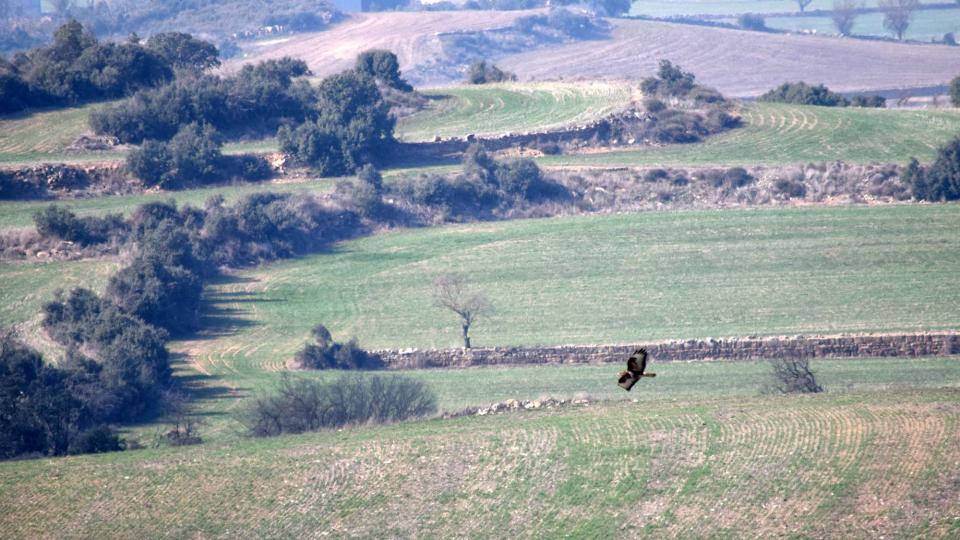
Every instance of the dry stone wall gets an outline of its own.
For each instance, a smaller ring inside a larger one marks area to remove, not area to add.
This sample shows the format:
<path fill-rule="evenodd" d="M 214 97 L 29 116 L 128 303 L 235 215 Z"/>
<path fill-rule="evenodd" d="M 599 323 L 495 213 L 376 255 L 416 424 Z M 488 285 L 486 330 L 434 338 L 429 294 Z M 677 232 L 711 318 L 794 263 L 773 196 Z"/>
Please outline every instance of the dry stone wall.
<path fill-rule="evenodd" d="M 960 334 L 948 333 L 927 334 L 808 336 L 753 338 L 737 338 L 671 341 L 625 345 L 596 345 L 540 347 L 510 347 L 459 349 L 397 349 L 376 351 L 390 369 L 433 368 L 454 368 L 476 366 L 509 365 L 564 364 L 622 362 L 639 346 L 645 347 L 655 361 L 736 360 L 748 360 L 798 356 L 818 358 L 869 357 L 912 357 L 953 355 L 960 354 Z"/>

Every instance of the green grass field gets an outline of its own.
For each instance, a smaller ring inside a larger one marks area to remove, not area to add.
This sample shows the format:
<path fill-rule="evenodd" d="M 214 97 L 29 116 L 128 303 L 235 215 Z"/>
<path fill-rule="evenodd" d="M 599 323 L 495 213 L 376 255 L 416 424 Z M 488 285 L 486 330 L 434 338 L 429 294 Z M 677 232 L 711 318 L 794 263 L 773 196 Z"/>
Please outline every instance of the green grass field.
<path fill-rule="evenodd" d="M 567 409 L 417 422 L 279 438 L 36 461 L 0 463 L 0 525 L 10 537 L 390 537 L 419 536 L 489 538 L 737 537 L 948 538 L 959 534 L 956 461 L 960 459 L 960 395 L 956 387 L 919 390 L 903 387 L 871 392 L 831 392 L 811 397 L 758 396 L 612 402 Z"/>
<path fill-rule="evenodd" d="M 581 83 L 514 83 L 446 88 L 439 90 L 427 90 L 422 92 L 431 99 L 430 106 L 424 110 L 399 120 L 396 131 L 398 138 L 405 141 L 430 141 L 436 136 L 446 137 L 474 134 L 480 136 L 493 136 L 508 132 L 535 132 L 593 120 L 629 104 L 633 93 L 629 84 L 594 81 Z"/>
<path fill-rule="evenodd" d="M 69 208 L 79 215 L 103 215 L 109 213 L 119 213 L 128 214 L 142 204 L 173 199 L 179 204 L 190 204 L 201 207 L 207 199 L 215 195 L 221 195 L 228 201 L 233 201 L 247 194 L 263 191 L 301 193 L 323 193 L 332 190 L 336 179 L 325 178 L 321 180 L 308 180 L 300 182 L 270 182 L 232 186 L 223 186 L 177 191 L 154 192 L 134 195 L 108 196 L 94 198 L 57 201 L 0 201 L 0 230 L 33 227 L 33 214 L 51 204 L 55 204 Z"/>
<path fill-rule="evenodd" d="M 115 150 L 99 152 L 71 152 L 66 149 L 71 143 L 84 134 L 93 134 L 88 123 L 90 112 L 104 105 L 98 104 L 77 107 L 48 110 L 0 117 L 0 164 L 9 166 L 48 162 L 74 163 L 119 161 L 124 159 L 127 150 L 120 148 Z M 252 152 L 257 153 L 277 152 L 277 141 L 271 137 L 260 141 L 227 143 L 224 147 L 224 153 L 231 154 Z"/>
<path fill-rule="evenodd" d="M 960 298 L 960 246 L 954 233 L 960 225 L 960 205 L 907 206 L 659 213 L 543 219 L 442 227 L 383 234 L 342 244 L 331 254 L 315 255 L 233 274 L 208 290 L 212 316 L 204 323 L 215 336 L 175 345 L 191 356 L 197 370 L 220 376 L 254 380 L 265 371 L 279 371 L 306 339 L 313 324 L 325 323 L 339 340 L 355 335 L 365 347 L 457 347 L 459 330 L 451 316 L 430 306 L 431 282 L 439 273 L 462 273 L 490 298 L 496 312 L 478 323 L 471 332 L 475 346 L 631 343 L 660 339 L 729 336 L 948 330 L 960 327 L 956 306 Z"/>
<path fill-rule="evenodd" d="M 956 9 L 919 10 L 915 12 L 908 28 L 904 35 L 905 39 L 921 41 L 941 40 L 946 33 L 960 34 L 960 6 Z M 830 16 L 822 17 L 769 17 L 765 19 L 766 25 L 771 28 L 793 31 L 807 31 L 814 30 L 819 34 L 834 34 L 838 33 Z M 883 13 L 868 13 L 857 16 L 853 31 L 855 35 L 897 37 L 888 30 L 883 27 Z M 724 22 L 736 23 L 735 19 L 729 19 Z"/>
<path fill-rule="evenodd" d="M 545 166 L 580 165 L 604 166 L 609 165 L 779 165 L 804 163 L 813 161 L 884 162 L 906 163 L 911 156 L 929 162 L 935 157 L 937 148 L 960 133 L 960 110 L 901 110 L 823 107 L 765 103 L 751 103 L 741 110 L 744 127 L 710 137 L 703 143 L 681 144 L 588 154 L 575 154 L 543 157 L 538 161 Z"/>

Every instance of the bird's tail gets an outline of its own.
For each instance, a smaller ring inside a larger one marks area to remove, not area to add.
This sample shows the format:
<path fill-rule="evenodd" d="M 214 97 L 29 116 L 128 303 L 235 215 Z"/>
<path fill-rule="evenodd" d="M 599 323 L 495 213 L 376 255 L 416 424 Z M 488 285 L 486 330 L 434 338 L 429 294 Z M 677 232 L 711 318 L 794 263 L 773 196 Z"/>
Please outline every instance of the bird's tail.
<path fill-rule="evenodd" d="M 657 375 L 654 373 L 645 373 L 641 375 L 644 377 L 654 377 Z"/>

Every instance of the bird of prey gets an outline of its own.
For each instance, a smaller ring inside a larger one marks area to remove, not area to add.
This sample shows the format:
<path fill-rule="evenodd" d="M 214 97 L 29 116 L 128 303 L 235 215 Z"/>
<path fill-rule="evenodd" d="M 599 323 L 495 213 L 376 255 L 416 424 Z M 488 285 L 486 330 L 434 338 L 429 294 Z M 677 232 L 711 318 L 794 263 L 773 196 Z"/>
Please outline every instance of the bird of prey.
<path fill-rule="evenodd" d="M 655 377 L 656 373 L 644 373 L 648 360 L 648 355 L 645 349 L 641 348 L 636 350 L 627 362 L 627 370 L 623 371 L 619 374 L 618 384 L 626 390 L 630 391 L 634 384 L 642 377 Z"/>

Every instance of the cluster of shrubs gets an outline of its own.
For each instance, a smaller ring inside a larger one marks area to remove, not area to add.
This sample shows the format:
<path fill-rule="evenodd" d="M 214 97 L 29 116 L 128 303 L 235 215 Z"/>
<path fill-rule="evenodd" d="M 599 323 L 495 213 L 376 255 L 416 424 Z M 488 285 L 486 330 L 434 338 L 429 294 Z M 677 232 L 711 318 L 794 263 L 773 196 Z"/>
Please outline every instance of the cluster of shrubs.
<path fill-rule="evenodd" d="M 35 227 L 41 236 L 47 238 L 54 238 L 75 243 L 81 246 L 87 246 L 106 243 L 124 238 L 129 229 L 120 214 L 109 214 L 102 217 L 91 216 L 80 217 L 66 208 L 51 205 L 33 215 Z"/>
<path fill-rule="evenodd" d="M 422 175 L 401 181 L 390 187 L 389 193 L 391 197 L 410 205 L 430 208 L 450 218 L 464 217 L 475 218 L 485 218 L 526 203 L 550 200 L 566 200 L 571 196 L 564 187 L 545 177 L 537 165 L 530 159 L 520 159 L 497 162 L 480 146 L 475 144 L 469 147 L 464 155 L 464 172 L 451 178 L 438 175 Z"/>
<path fill-rule="evenodd" d="M 235 76 L 224 78 L 214 75 L 196 75 L 181 77 L 169 85 L 140 92 L 124 102 L 91 114 L 91 125 L 97 133 L 115 136 L 123 142 L 143 143 L 141 148 L 129 153 L 128 169 L 149 184 L 171 187 L 221 180 L 232 176 L 256 181 L 270 175 L 270 168 L 264 161 L 253 157 L 225 158 L 221 153 L 223 140 L 276 134 L 282 151 L 325 176 L 348 174 L 365 164 L 379 162 L 394 142 L 393 131 L 395 123 L 378 85 L 403 93 L 412 91 L 412 87 L 401 77 L 396 54 L 383 50 L 370 50 L 358 56 L 355 69 L 327 77 L 315 89 L 302 77 L 310 73 L 303 61 L 286 58 L 247 65 Z"/>
<path fill-rule="evenodd" d="M 126 160 L 127 169 L 148 186 L 158 186 L 168 189 L 176 189 L 193 185 L 217 182 L 235 178 L 251 181 L 265 180 L 273 176 L 273 169 L 264 157 L 248 154 L 226 157 L 222 153 L 223 137 L 211 126 L 192 123 L 183 127 L 168 141 L 148 140 L 128 153 Z"/>
<path fill-rule="evenodd" d="M 312 112 L 314 104 L 313 92 L 308 82 L 299 77 L 310 73 L 304 61 L 284 58 L 244 66 L 236 75 L 226 78 L 209 74 L 185 75 L 166 85 L 153 89 L 142 90 L 127 100 L 94 112 L 90 118 L 91 127 L 99 134 L 115 136 L 120 142 L 138 144 L 148 139 L 168 141 L 185 126 L 194 123 L 208 125 L 231 137 L 258 136 L 274 132 L 282 121 L 304 121 Z"/>
<path fill-rule="evenodd" d="M 317 343 L 307 343 L 295 356 L 296 366 L 306 369 L 374 370 L 381 369 L 384 365 L 381 358 L 360 348 L 357 340 L 354 338 L 345 343 L 334 342 L 328 329 L 320 323 L 311 330 L 311 334 Z"/>
<path fill-rule="evenodd" d="M 88 244 L 111 240 L 135 246 L 132 262 L 109 279 L 104 297 L 86 289 L 75 289 L 68 294 L 60 292 L 43 307 L 43 327 L 51 338 L 66 347 L 66 356 L 57 369 L 44 365 L 39 356 L 7 340 L 2 343 L 3 364 L 0 368 L 0 391 L 31 397 L 0 419 L 0 457 L 10 457 L 26 453 L 56 454 L 121 448 L 120 442 L 106 424 L 134 419 L 157 409 L 172 382 L 168 353 L 163 341 L 170 335 L 180 335 L 196 329 L 204 281 L 222 265 L 238 265 L 302 253 L 354 233 L 359 225 L 357 214 L 324 208 L 313 197 L 263 193 L 246 196 L 230 208 L 219 198 L 211 200 L 203 210 L 190 207 L 177 208 L 174 203 L 152 203 L 139 207 L 127 221 L 115 215 L 104 218 L 79 217 L 64 208 L 50 207 L 34 216 L 40 235 Z M 340 344 L 327 341 L 318 358 L 330 358 L 335 367 L 373 367 L 376 359 L 361 351 L 355 342 Z"/>
<path fill-rule="evenodd" d="M 465 82 L 469 84 L 481 84 L 516 81 L 517 79 L 516 75 L 510 72 L 504 71 L 491 63 L 489 64 L 484 60 L 476 63 L 469 66 L 465 77 Z"/>
<path fill-rule="evenodd" d="M 916 159 L 912 159 L 908 164 L 904 173 L 904 182 L 910 186 L 913 197 L 919 200 L 936 201 L 951 201 L 960 200 L 960 137 L 957 137 L 940 148 L 934 162 L 930 166 L 922 167 Z"/>
<path fill-rule="evenodd" d="M 408 377 L 398 376 L 344 374 L 337 378 L 323 382 L 310 379 L 292 377 L 285 373 L 275 391 L 252 399 L 242 418 L 249 434 L 260 437 L 319 430 L 366 423 L 385 423 L 434 414 L 437 409 L 435 394 L 422 382 Z"/>
<path fill-rule="evenodd" d="M 860 107 L 882 108 L 886 106 L 886 99 L 879 95 L 869 96 L 859 95 L 849 99 L 837 93 L 831 91 L 823 85 L 812 86 L 802 81 L 794 83 L 785 83 L 776 88 L 769 91 L 759 97 L 759 101 L 775 102 L 835 107 L 845 107 L 849 106 Z"/>
<path fill-rule="evenodd" d="M 123 443 L 117 435 L 105 422 L 105 410 L 112 411 L 119 399 L 100 383 L 105 370 L 116 376 L 116 366 L 101 366 L 83 360 L 74 352 L 70 352 L 60 368 L 45 364 L 40 354 L 7 336 L 0 336 L 0 459 L 37 455 L 59 455 L 123 450 Z M 111 386 L 115 388 L 124 381 L 117 378 Z"/>
<path fill-rule="evenodd" d="M 373 79 L 353 70 L 330 76 L 321 82 L 315 93 L 315 115 L 296 127 L 282 126 L 277 134 L 281 150 L 298 161 L 314 168 L 321 176 L 342 175 L 354 171 L 365 164 L 379 162 L 394 142 L 393 132 L 395 120 L 389 113 L 389 108 Z"/>
<path fill-rule="evenodd" d="M 56 32 L 51 45 L 15 55 L 10 62 L 0 58 L 0 113 L 14 112 L 33 107 L 74 105 L 83 102 L 116 98 L 167 83 L 173 78 L 175 70 L 200 70 L 220 65 L 216 46 L 181 33 L 160 33 L 153 36 L 144 44 L 135 39 L 125 43 L 100 42 L 78 22 L 73 20 L 60 27 Z"/>
<path fill-rule="evenodd" d="M 660 60 L 656 76 L 643 79 L 640 85 L 642 92 L 648 97 L 659 97 L 685 99 L 699 105 L 723 103 L 725 101 L 722 95 L 715 90 L 695 84 L 695 76 L 691 73 L 683 71 L 680 67 L 667 60 Z"/>

